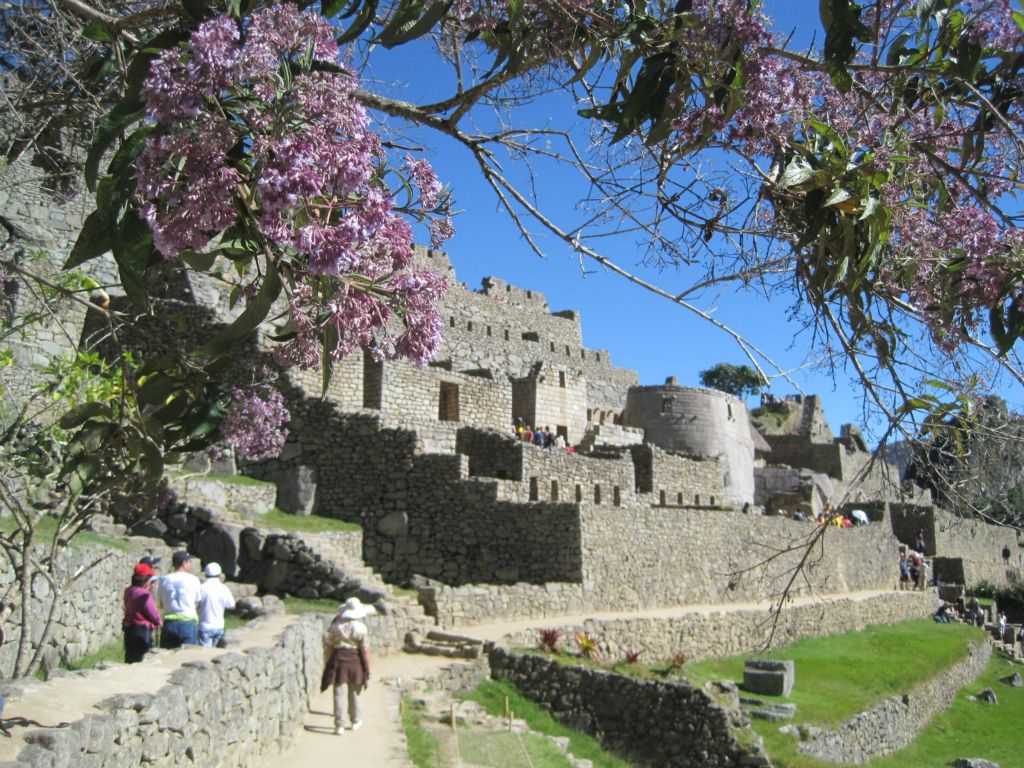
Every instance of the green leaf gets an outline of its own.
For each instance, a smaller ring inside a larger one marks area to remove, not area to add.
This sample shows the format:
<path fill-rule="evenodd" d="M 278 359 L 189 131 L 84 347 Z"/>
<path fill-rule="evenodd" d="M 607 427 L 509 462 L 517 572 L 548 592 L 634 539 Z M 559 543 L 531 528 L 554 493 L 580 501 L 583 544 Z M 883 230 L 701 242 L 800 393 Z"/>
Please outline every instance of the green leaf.
<path fill-rule="evenodd" d="M 779 188 L 784 189 L 800 185 L 811 179 L 814 173 L 813 169 L 807 161 L 802 158 L 795 158 L 786 168 L 776 184 Z"/>
<path fill-rule="evenodd" d="M 823 205 L 827 207 L 839 207 L 843 203 L 852 199 L 853 196 L 847 191 L 841 187 L 835 189 L 829 197 L 825 201 Z"/>
<path fill-rule="evenodd" d="M 230 325 L 215 336 L 202 350 L 207 354 L 214 355 L 229 351 L 237 341 L 252 332 L 267 316 L 274 302 L 280 294 L 282 285 L 276 269 L 269 262 L 266 266 L 267 271 L 259 290 L 254 299 L 248 303 L 245 309 Z"/>
<path fill-rule="evenodd" d="M 423 16 L 418 19 L 409 21 L 390 33 L 386 30 L 382 32 L 378 39 L 384 47 L 391 48 L 403 44 L 427 34 L 446 13 L 448 9 L 447 3 L 435 1 Z"/>
<path fill-rule="evenodd" d="M 869 40 L 871 35 L 870 30 L 860 21 L 861 7 L 850 0 L 820 0 L 820 15 L 826 34 L 824 53 L 826 68 L 838 91 L 845 93 L 852 87 L 852 78 L 847 69 L 856 52 L 855 40 Z"/>
<path fill-rule="evenodd" d="M 148 137 L 155 127 L 147 125 L 139 128 L 126 139 L 111 160 L 108 171 L 111 176 L 130 186 L 134 186 L 134 170 L 135 162 L 144 149 Z"/>
<path fill-rule="evenodd" d="M 162 372 L 157 372 L 142 378 L 138 391 L 138 399 L 145 405 L 165 405 L 170 397 L 178 388 L 178 384 L 173 378 Z"/>
<path fill-rule="evenodd" d="M 1013 11 L 1012 16 L 1015 22 L 1020 29 L 1024 32 L 1024 12 L 1018 11 Z"/>
<path fill-rule="evenodd" d="M 144 108 L 140 99 L 136 96 L 129 96 L 110 111 L 97 130 L 95 137 L 88 153 L 84 167 L 84 175 L 89 191 L 95 191 L 99 164 L 103 156 L 116 139 L 127 126 L 141 119 L 144 114 Z"/>
<path fill-rule="evenodd" d="M 82 36 L 93 41 L 107 43 L 112 42 L 114 38 L 107 25 L 95 20 L 89 22 L 81 31 Z"/>
<path fill-rule="evenodd" d="M 111 245 L 108 226 L 104 211 L 96 210 L 86 219 L 70 254 L 63 267 L 66 270 L 79 266 L 111 250 Z"/>
<path fill-rule="evenodd" d="M 94 418 L 102 416 L 108 418 L 113 418 L 113 412 L 111 408 L 103 402 L 91 401 L 83 404 L 69 411 L 60 418 L 59 423 L 60 427 L 66 430 L 70 430 L 76 428 L 88 420 Z"/>
<path fill-rule="evenodd" d="M 363 5 L 361 10 L 347 30 L 337 38 L 338 45 L 342 45 L 356 39 L 373 22 L 378 4 L 378 0 L 368 0 Z"/>
<path fill-rule="evenodd" d="M 192 250 L 186 250 L 179 254 L 180 258 L 190 267 L 195 270 L 201 272 L 208 272 L 215 262 L 217 255 L 216 251 L 208 252 L 200 252 Z"/>
<path fill-rule="evenodd" d="M 118 266 L 121 283 L 129 299 L 139 308 L 148 311 L 150 307 L 145 278 L 145 273 L 149 266 L 158 262 L 159 258 L 153 246 L 152 235 L 147 223 L 141 219 L 135 209 L 128 209 L 118 226 L 114 228 L 112 238 L 112 252 Z"/>

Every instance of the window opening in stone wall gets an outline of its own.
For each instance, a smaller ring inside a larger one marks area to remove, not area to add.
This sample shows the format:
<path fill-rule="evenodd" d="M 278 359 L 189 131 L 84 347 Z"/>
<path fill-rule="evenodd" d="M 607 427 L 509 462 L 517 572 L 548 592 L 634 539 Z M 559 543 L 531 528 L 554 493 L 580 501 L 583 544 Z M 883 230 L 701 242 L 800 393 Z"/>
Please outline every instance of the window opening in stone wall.
<path fill-rule="evenodd" d="M 556 502 L 559 500 L 559 485 L 558 480 L 554 479 L 551 482 L 550 495 L 551 501 Z"/>
<path fill-rule="evenodd" d="M 600 413 L 599 411 L 599 423 L 604 426 L 606 419 L 606 413 L 605 411 L 601 411 Z"/>
<path fill-rule="evenodd" d="M 440 382 L 438 419 L 441 421 L 459 421 L 460 416 L 459 411 L 459 385 L 448 382 Z"/>
<path fill-rule="evenodd" d="M 586 359 L 586 351 L 583 349 L 580 350 L 581 354 L 581 359 Z"/>
<path fill-rule="evenodd" d="M 467 325 L 467 330 L 469 331 L 473 331 L 473 322 L 468 320 Z"/>
<path fill-rule="evenodd" d="M 683 503 L 683 495 L 680 491 L 677 495 L 677 505 L 681 506 Z"/>
<path fill-rule="evenodd" d="M 613 487 L 613 505 L 617 507 L 621 506 L 621 496 L 620 487 L 617 485 Z"/>
<path fill-rule="evenodd" d="M 575 489 L 575 501 L 578 503 L 582 501 L 582 488 L 580 484 L 576 484 Z"/>
<path fill-rule="evenodd" d="M 659 493 L 659 501 L 660 505 L 665 506 L 666 504 L 666 493 L 663 489 Z"/>
<path fill-rule="evenodd" d="M 731 420 L 733 419 L 733 415 L 732 411 L 731 404 L 727 403 L 727 417 L 730 421 Z"/>
<path fill-rule="evenodd" d="M 700 494 L 695 494 L 694 501 L 695 506 L 700 506 L 701 502 Z"/>
<path fill-rule="evenodd" d="M 527 341 L 539 342 L 540 341 L 538 332 L 522 332 L 522 340 Z"/>
<path fill-rule="evenodd" d="M 601 503 L 601 487 L 598 483 L 594 487 L 594 501 L 597 505 Z"/>
<path fill-rule="evenodd" d="M 670 396 L 662 397 L 661 411 L 664 415 L 672 412 L 672 408 L 674 400 L 674 398 Z"/>
<path fill-rule="evenodd" d="M 527 290 L 526 293 L 528 299 L 532 299 L 533 297 L 532 290 Z"/>
<path fill-rule="evenodd" d="M 537 477 L 531 477 L 529 487 L 529 501 L 538 501 L 539 496 L 538 485 L 538 481 Z"/>
<path fill-rule="evenodd" d="M 593 410 L 591 409 L 587 409 L 586 414 L 586 418 L 587 422 L 591 422 L 593 418 Z"/>
<path fill-rule="evenodd" d="M 564 371 L 559 371 L 559 388 L 566 388 L 566 375 Z"/>
<path fill-rule="evenodd" d="M 491 337 L 492 335 L 492 328 L 489 324 L 486 328 L 486 336 Z"/>
<path fill-rule="evenodd" d="M 363 354 L 363 408 L 380 409 L 382 404 L 383 374 L 383 363 L 375 360 L 370 352 L 364 349 Z"/>
<path fill-rule="evenodd" d="M 509 330 L 505 329 L 504 332 L 504 340 L 509 342 L 510 338 Z"/>
<path fill-rule="evenodd" d="M 554 342 L 550 342 L 549 344 L 549 348 L 551 352 L 554 352 L 555 350 L 555 344 Z"/>
<path fill-rule="evenodd" d="M 716 502 L 715 497 L 712 495 L 709 500 L 709 505 L 711 506 L 715 506 Z"/>
<path fill-rule="evenodd" d="M 601 357 L 600 353 L 596 353 L 596 354 L 595 358 L 597 362 L 599 362 L 601 361 Z"/>
<path fill-rule="evenodd" d="M 566 356 L 571 356 L 571 348 L 567 345 L 565 348 Z"/>
<path fill-rule="evenodd" d="M 451 317 L 450 318 L 450 327 L 455 328 L 456 324 L 455 317 L 453 316 Z"/>

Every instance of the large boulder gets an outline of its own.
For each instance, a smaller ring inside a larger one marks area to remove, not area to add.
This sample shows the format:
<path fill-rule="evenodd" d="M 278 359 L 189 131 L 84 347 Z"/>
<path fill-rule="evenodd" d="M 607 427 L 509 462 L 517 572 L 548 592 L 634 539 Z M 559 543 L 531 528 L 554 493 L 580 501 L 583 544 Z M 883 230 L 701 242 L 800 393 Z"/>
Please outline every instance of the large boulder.
<path fill-rule="evenodd" d="M 283 511 L 302 516 L 313 514 L 317 511 L 318 501 L 318 471 L 316 466 L 306 465 L 301 465 L 284 471 L 277 478 L 277 487 L 276 506 Z"/>
<path fill-rule="evenodd" d="M 207 527 L 195 537 L 193 545 L 193 554 L 199 558 L 205 563 L 214 562 L 218 563 L 229 578 L 235 577 L 239 570 L 239 556 L 241 548 L 241 535 L 243 530 L 242 526 L 222 523 L 216 523 Z"/>

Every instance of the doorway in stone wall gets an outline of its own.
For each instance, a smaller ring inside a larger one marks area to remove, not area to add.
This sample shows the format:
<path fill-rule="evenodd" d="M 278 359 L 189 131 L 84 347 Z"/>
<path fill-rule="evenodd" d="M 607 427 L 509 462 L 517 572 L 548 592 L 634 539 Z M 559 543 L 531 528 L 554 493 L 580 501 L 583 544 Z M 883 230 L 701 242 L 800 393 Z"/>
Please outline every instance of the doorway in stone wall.
<path fill-rule="evenodd" d="M 363 354 L 363 407 L 371 409 L 381 409 L 383 386 L 383 363 L 374 359 L 371 353 L 364 349 Z"/>
<path fill-rule="evenodd" d="M 566 425 L 556 425 L 556 435 L 561 435 L 565 441 L 567 446 L 569 445 L 568 438 L 568 433 Z"/>
<path fill-rule="evenodd" d="M 438 417 L 440 421 L 459 421 L 460 417 L 459 410 L 459 385 L 451 382 L 441 382 L 439 393 L 439 406 Z"/>

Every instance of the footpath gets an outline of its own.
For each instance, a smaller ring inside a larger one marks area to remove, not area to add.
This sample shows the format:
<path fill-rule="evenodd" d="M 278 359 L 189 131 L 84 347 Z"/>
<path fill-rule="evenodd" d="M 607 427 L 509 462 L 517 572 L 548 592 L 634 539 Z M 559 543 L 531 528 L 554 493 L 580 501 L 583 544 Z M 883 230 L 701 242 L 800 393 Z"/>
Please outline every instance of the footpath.
<path fill-rule="evenodd" d="M 313 697 L 301 731 L 297 735 L 291 750 L 264 763 L 264 768 L 306 768 L 339 764 L 364 766 L 368 768 L 413 768 L 406 751 L 406 742 L 400 719 L 400 681 L 425 677 L 459 660 L 428 655 L 398 653 L 374 657 L 371 683 L 361 697 L 364 725 L 359 731 L 346 731 L 342 737 L 334 734 L 332 697 L 330 689 Z M 733 612 L 770 609 L 769 602 L 701 605 L 620 612 L 596 612 L 505 621 L 464 627 L 448 627 L 446 631 L 485 641 L 500 641 L 505 637 L 542 626 L 567 626 L 583 624 L 587 619 L 606 620 L 637 618 L 660 619 L 693 614 L 727 614 Z M 869 600 L 892 590 L 867 590 L 857 592 L 794 598 L 787 607 L 795 607 L 838 598 L 857 601 Z"/>

